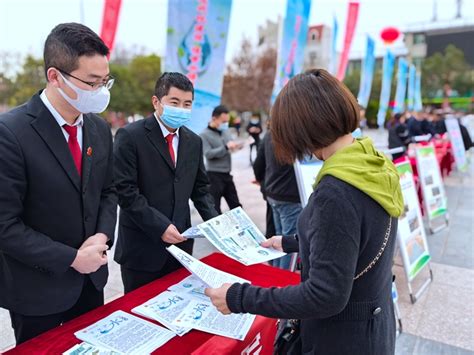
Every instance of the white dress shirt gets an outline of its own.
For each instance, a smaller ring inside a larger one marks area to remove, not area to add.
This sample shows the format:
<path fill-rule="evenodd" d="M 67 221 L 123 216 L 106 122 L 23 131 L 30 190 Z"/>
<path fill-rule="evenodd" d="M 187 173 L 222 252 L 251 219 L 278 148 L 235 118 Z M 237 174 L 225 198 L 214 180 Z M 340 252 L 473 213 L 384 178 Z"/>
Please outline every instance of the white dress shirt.
<path fill-rule="evenodd" d="M 51 113 L 60 127 L 63 134 L 68 143 L 69 135 L 63 127 L 65 125 L 69 125 L 53 106 L 48 99 L 46 95 L 46 90 L 43 90 L 40 96 L 41 99 L 45 105 Z M 83 138 L 83 134 L 82 130 L 83 126 L 83 114 L 80 114 L 72 126 L 77 126 L 77 137 L 78 143 L 82 152 Z"/>
<path fill-rule="evenodd" d="M 172 143 L 174 152 L 175 160 L 176 164 L 177 163 L 178 157 L 179 137 L 179 128 L 174 132 L 170 132 L 162 123 L 158 118 L 156 113 L 155 111 L 154 115 L 161 128 L 164 139 L 169 134 L 174 134 Z"/>

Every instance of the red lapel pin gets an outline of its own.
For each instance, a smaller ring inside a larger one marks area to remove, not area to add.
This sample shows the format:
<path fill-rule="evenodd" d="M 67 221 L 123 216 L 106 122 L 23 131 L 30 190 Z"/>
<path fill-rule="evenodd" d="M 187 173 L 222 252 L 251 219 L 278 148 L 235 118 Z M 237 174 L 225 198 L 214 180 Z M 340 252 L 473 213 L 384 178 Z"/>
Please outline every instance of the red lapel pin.
<path fill-rule="evenodd" d="M 86 153 L 88 157 L 92 156 L 92 148 L 90 147 L 87 148 L 87 153 Z"/>

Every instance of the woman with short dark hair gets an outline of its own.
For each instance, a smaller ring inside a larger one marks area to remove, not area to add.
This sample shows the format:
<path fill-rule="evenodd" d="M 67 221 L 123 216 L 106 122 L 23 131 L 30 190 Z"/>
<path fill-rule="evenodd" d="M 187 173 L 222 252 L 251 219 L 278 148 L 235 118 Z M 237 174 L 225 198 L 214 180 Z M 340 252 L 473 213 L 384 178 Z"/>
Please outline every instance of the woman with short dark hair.
<path fill-rule="evenodd" d="M 358 105 L 348 89 L 325 70 L 311 70 L 290 80 L 277 97 L 271 113 L 273 138 L 277 156 L 284 163 L 312 154 L 325 163 L 316 179 L 314 191 L 299 218 L 297 236 L 283 238 L 275 235 L 263 245 L 288 252 L 299 251 L 302 263 L 302 281 L 299 285 L 280 288 L 263 288 L 245 284 L 226 284 L 217 289 L 207 289 L 206 293 L 222 313 L 252 313 L 269 317 L 300 320 L 301 348 L 292 350 L 296 354 L 394 354 L 395 340 L 395 321 L 391 296 L 392 275 L 391 271 L 398 217 L 402 211 L 403 203 L 398 175 L 391 161 L 375 149 L 370 138 L 353 139 L 351 132 L 358 126 L 359 114 Z"/>

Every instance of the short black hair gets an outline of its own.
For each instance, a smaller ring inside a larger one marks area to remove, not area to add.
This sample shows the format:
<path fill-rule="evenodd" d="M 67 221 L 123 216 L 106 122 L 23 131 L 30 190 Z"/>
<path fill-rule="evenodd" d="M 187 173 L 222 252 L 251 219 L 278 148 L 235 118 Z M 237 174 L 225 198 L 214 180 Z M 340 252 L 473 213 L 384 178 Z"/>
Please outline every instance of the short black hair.
<path fill-rule="evenodd" d="M 45 44 L 43 53 L 45 74 L 47 77 L 47 70 L 52 67 L 59 69 L 67 73 L 71 72 L 78 68 L 78 60 L 80 56 L 92 56 L 97 54 L 105 56 L 109 55 L 109 49 L 98 35 L 89 28 L 79 23 L 64 23 L 56 26 L 47 37 Z"/>
<path fill-rule="evenodd" d="M 220 105 L 216 107 L 215 107 L 212 113 L 212 117 L 218 117 L 222 114 L 226 114 L 229 113 L 229 109 L 224 105 Z"/>
<path fill-rule="evenodd" d="M 194 88 L 192 83 L 189 78 L 182 74 L 178 72 L 164 72 L 158 79 L 155 86 L 154 95 L 161 101 L 162 97 L 168 95 L 170 88 L 173 87 L 186 92 L 192 92 L 194 100 Z"/>

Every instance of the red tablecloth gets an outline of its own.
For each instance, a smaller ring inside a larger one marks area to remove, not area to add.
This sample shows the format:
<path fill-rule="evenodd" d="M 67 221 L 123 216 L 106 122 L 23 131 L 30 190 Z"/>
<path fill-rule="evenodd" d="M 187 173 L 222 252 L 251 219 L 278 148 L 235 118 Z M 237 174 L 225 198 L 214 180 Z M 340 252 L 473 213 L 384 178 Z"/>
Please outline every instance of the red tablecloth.
<path fill-rule="evenodd" d="M 188 271 L 183 268 L 92 311 L 65 324 L 49 331 L 11 350 L 6 354 L 60 354 L 80 342 L 74 335 L 75 332 L 86 327 L 117 310 L 121 310 L 131 313 L 131 309 L 143 303 L 189 275 Z M 236 353 L 241 354 L 242 350 L 247 349 L 246 354 L 258 353 L 263 354 L 271 354 L 273 349 L 271 345 L 276 332 L 276 320 L 258 316 L 255 321 L 245 340 L 241 341 L 214 335 L 195 330 L 182 337 L 177 336 L 157 350 L 153 354 L 225 354 Z M 275 286 L 279 287 L 299 283 L 300 278 L 298 274 L 264 265 L 245 266 L 219 253 L 215 253 L 202 260 L 207 264 L 251 281 L 255 285 L 266 287 Z"/>

